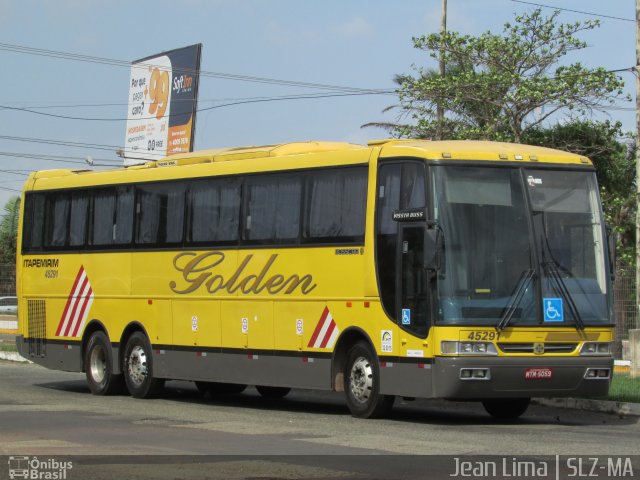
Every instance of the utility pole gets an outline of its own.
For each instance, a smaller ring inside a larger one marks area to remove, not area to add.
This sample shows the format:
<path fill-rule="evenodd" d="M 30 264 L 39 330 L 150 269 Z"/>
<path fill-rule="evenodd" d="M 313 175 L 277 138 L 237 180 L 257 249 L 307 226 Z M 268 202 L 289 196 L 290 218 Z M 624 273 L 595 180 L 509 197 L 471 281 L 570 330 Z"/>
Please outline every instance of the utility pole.
<path fill-rule="evenodd" d="M 439 72 L 441 77 L 445 77 L 445 62 L 443 45 L 444 43 L 442 39 L 446 31 L 447 7 L 447 0 L 442 0 L 441 21 L 441 37 L 439 57 Z M 441 101 L 443 99 L 440 97 L 437 103 L 437 140 L 442 140 L 443 134 L 444 108 Z M 640 2 L 640 0 L 635 1 Z"/>
<path fill-rule="evenodd" d="M 636 218 L 636 250 L 635 254 L 636 258 L 636 299 L 637 313 L 640 314 L 640 296 L 638 293 L 640 286 L 640 0 L 636 0 L 636 64 L 635 69 L 636 95 L 636 181 L 636 205 L 637 209 Z M 636 319 L 636 328 L 640 327 Z"/>

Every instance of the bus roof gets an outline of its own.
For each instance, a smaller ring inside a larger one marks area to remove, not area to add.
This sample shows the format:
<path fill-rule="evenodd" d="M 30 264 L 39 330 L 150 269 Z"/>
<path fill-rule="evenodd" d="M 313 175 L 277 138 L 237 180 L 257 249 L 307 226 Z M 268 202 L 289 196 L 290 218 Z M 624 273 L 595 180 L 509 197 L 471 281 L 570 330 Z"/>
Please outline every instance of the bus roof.
<path fill-rule="evenodd" d="M 436 141 L 409 139 L 386 139 L 367 142 L 369 147 L 382 147 L 381 157 L 411 156 L 433 160 L 444 159 L 460 160 L 513 161 L 528 161 L 567 164 L 590 164 L 591 162 L 585 157 L 555 149 L 514 143 L 466 140 L 444 141 Z M 276 145 L 254 146 L 214 150 L 206 150 L 174 155 L 153 163 L 158 166 L 177 165 L 193 163 L 234 160 L 248 158 L 275 157 L 341 150 L 356 150 L 367 148 L 360 145 L 341 142 L 326 142 L 310 141 Z"/>
<path fill-rule="evenodd" d="M 162 163 L 171 162 L 175 162 L 180 165 L 185 164 L 203 162 L 225 161 L 252 158 L 276 157 L 343 150 L 358 150 L 367 149 L 364 146 L 345 142 L 330 142 L 309 141 L 305 142 L 296 142 L 281 144 L 258 146 L 250 146 L 221 149 L 204 150 L 180 154 L 176 154 L 166 157 L 158 162 L 151 162 L 152 166 L 156 163 L 163 167 Z"/>
<path fill-rule="evenodd" d="M 536 162 L 543 163 L 570 164 L 586 164 L 591 165 L 591 161 L 586 157 L 554 149 L 514 143 L 466 140 L 440 141 L 416 140 L 380 140 L 369 142 L 370 146 L 382 146 L 381 158 L 415 156 L 432 160 L 450 160 Z"/>
<path fill-rule="evenodd" d="M 48 170 L 36 172 L 30 176 L 31 188 L 61 188 L 66 182 L 65 177 L 84 178 L 83 182 L 72 181 L 76 186 L 96 184 L 118 183 L 124 181 L 121 172 L 128 172 L 127 181 L 149 181 L 167 178 L 165 167 L 195 166 L 181 173 L 177 177 L 194 177 L 214 174 L 207 165 L 216 164 L 215 174 L 228 174 L 255 171 L 273 171 L 288 169 L 346 165 L 367 162 L 374 148 L 380 148 L 380 158 L 415 157 L 435 161 L 486 161 L 528 163 L 549 163 L 571 165 L 591 165 L 590 160 L 585 157 L 553 149 L 512 143 L 461 140 L 443 141 L 386 139 L 370 141 L 367 146 L 343 142 L 326 142 L 314 141 L 258 146 L 205 150 L 174 155 L 139 165 L 105 170 Z M 341 155 L 333 155 L 330 159 L 320 154 L 339 151 Z M 38 180 L 50 180 L 42 183 L 37 187 L 32 182 Z M 267 165 L 263 159 L 268 157 L 274 160 Z M 237 165 L 236 160 L 244 160 Z"/>

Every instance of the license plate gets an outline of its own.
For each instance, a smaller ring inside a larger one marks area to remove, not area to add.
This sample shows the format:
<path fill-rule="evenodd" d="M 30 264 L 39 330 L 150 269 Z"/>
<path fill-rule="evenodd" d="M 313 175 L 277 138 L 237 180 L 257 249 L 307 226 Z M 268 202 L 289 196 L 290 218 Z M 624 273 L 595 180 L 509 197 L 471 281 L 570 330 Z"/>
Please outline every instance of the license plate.
<path fill-rule="evenodd" d="M 527 368 L 524 372 L 525 379 L 548 379 L 552 378 L 553 374 L 553 370 L 550 368 Z"/>

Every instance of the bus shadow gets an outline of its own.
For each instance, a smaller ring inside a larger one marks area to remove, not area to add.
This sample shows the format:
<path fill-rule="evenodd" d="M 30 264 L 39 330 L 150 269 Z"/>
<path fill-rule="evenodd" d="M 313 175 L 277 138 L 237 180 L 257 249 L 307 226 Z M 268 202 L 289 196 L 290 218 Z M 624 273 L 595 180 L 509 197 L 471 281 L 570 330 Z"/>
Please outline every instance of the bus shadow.
<path fill-rule="evenodd" d="M 61 381 L 42 383 L 34 384 L 35 387 L 43 388 L 63 392 L 77 393 L 84 394 L 89 394 L 91 393 L 89 389 L 85 380 L 70 380 L 68 381 Z"/>
<path fill-rule="evenodd" d="M 626 425 L 637 424 L 640 419 L 636 417 L 549 407 L 532 404 L 527 412 L 520 418 L 512 421 L 496 420 L 487 414 L 479 402 L 457 402 L 438 399 L 421 399 L 414 401 L 407 401 L 398 397 L 396 403 L 389 418 L 382 421 L 449 426 L 454 425 L 464 426 L 485 425 L 524 426 L 530 425 L 589 426 L 609 424 Z M 267 411 L 300 412 L 330 415 L 350 415 L 343 394 L 335 392 L 295 390 L 287 397 L 280 399 L 267 399 L 260 396 L 253 387 L 248 387 L 246 391 L 240 394 L 228 395 L 219 395 L 203 398 L 195 388 L 167 387 L 162 398 L 180 402 L 244 408 Z"/>
<path fill-rule="evenodd" d="M 457 402 L 438 399 L 419 399 L 411 402 L 398 397 L 390 417 L 381 421 L 431 425 L 454 426 L 496 425 L 515 426 L 556 425 L 561 426 L 628 425 L 638 424 L 640 418 L 636 417 L 552 407 L 532 404 L 521 418 L 510 421 L 495 420 L 487 414 L 479 402 Z M 277 399 L 262 398 L 253 387 L 249 387 L 241 394 L 223 394 L 203 397 L 191 382 L 168 382 L 160 399 L 180 403 L 268 411 L 274 411 L 343 416 L 350 415 L 342 393 L 335 392 L 294 390 L 285 398 Z M 84 380 L 70 380 L 35 384 L 37 387 L 76 394 L 91 394 Z"/>
<path fill-rule="evenodd" d="M 195 387 L 191 388 L 182 386 L 175 387 L 170 384 L 165 388 L 162 398 L 173 401 L 188 403 L 194 403 L 224 407 L 234 407 L 266 411 L 275 411 L 306 412 L 314 414 L 335 415 L 349 415 L 348 408 L 340 395 L 333 392 L 309 392 L 301 390 L 293 390 L 287 397 L 276 399 L 263 398 L 253 387 L 249 387 L 243 392 L 239 394 L 222 394 L 202 396 Z"/>

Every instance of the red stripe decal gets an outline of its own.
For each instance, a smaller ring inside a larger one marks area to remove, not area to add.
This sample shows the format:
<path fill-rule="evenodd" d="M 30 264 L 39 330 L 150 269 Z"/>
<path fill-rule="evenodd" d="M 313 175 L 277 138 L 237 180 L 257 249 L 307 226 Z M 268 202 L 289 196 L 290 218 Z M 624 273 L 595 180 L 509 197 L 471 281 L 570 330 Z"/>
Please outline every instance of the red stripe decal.
<path fill-rule="evenodd" d="M 326 348 L 327 345 L 335 328 L 336 328 L 336 322 L 332 320 L 327 330 L 320 346 L 320 348 Z"/>
<path fill-rule="evenodd" d="M 64 309 L 55 335 L 60 337 L 62 326 L 63 328 L 64 321 L 73 299 L 73 295 L 84 270 L 82 266 L 81 266 L 79 271 L 74 281 L 74 283 Z"/>
<path fill-rule="evenodd" d="M 74 297 L 73 306 L 71 311 L 70 320 L 65 331 L 63 336 L 69 336 L 71 331 L 72 327 L 76 320 L 76 314 L 78 306 L 80 303 L 81 296 L 76 296 L 78 297 Z M 85 288 L 88 282 L 88 278 L 86 275 L 85 278 L 80 289 L 80 295 Z"/>
<path fill-rule="evenodd" d="M 329 309 L 325 305 L 325 308 L 318 323 L 308 344 L 308 347 L 313 347 L 319 334 L 322 329 L 324 322 L 329 314 Z"/>
<path fill-rule="evenodd" d="M 89 289 L 83 300 L 83 302 L 72 336 L 74 337 L 78 336 L 78 332 L 85 314 L 86 309 L 91 300 L 93 293 L 92 289 L 89 285 Z M 88 281 L 88 276 L 87 279 Z"/>

